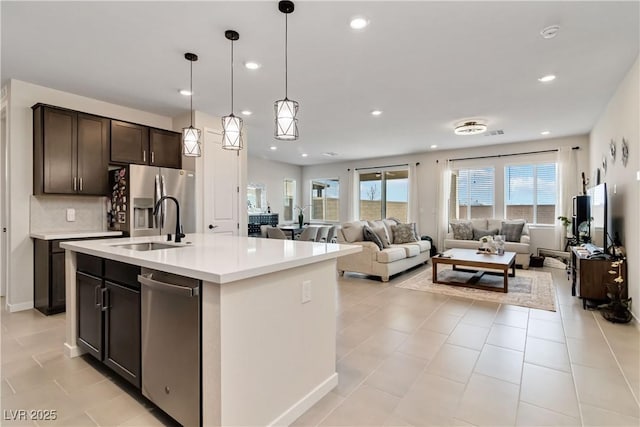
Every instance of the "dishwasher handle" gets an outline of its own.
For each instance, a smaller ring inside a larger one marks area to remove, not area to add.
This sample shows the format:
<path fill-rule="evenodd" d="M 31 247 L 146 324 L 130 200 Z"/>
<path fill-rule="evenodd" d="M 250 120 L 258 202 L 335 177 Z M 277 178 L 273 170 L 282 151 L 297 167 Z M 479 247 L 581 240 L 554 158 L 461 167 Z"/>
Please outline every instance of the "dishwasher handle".
<path fill-rule="evenodd" d="M 195 297 L 199 295 L 199 291 L 198 287 L 189 287 L 177 285 L 172 284 L 155 280 L 151 278 L 151 274 L 147 274 L 145 275 L 138 275 L 138 282 L 145 286 L 158 291 L 176 294 L 188 297 Z"/>

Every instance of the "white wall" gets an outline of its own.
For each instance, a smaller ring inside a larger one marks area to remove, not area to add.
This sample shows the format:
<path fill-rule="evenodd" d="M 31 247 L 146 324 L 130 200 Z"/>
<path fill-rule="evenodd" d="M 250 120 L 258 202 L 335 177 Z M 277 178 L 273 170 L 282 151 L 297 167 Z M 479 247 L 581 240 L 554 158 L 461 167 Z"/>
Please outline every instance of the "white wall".
<path fill-rule="evenodd" d="M 138 123 L 165 129 L 172 129 L 171 118 L 100 101 L 12 79 L 9 83 L 9 137 L 8 141 L 9 161 L 8 173 L 9 179 L 9 225 L 8 229 L 9 265 L 9 277 L 6 302 L 9 310 L 13 311 L 31 308 L 33 304 L 33 246 L 30 237 L 30 199 L 32 192 L 33 141 L 32 132 L 32 105 L 39 102 Z"/>
<path fill-rule="evenodd" d="M 598 120 L 590 135 L 590 172 L 601 166 L 603 156 L 607 156 L 608 164 L 607 172 L 601 181 L 606 182 L 609 198 L 609 215 L 612 227 L 609 232 L 613 237 L 613 232 L 617 231 L 627 252 L 627 271 L 629 296 L 633 298 L 634 303 L 632 308 L 637 319 L 640 314 L 640 310 L 637 303 L 640 299 L 640 228 L 639 224 L 640 200 L 640 183 L 637 179 L 637 175 L 640 171 L 640 132 L 639 128 L 640 108 L 640 72 L 639 59 L 637 59 Z M 623 137 L 628 141 L 630 157 L 625 168 L 621 161 L 621 142 Z M 609 155 L 609 144 L 612 139 L 618 144 L 616 158 L 613 163 Z"/>
<path fill-rule="evenodd" d="M 439 162 L 445 162 L 449 159 L 509 154 L 543 150 L 556 149 L 563 146 L 580 147 L 577 154 L 577 163 L 578 171 L 587 171 L 588 165 L 588 139 L 586 135 L 560 138 L 550 138 L 542 140 L 455 150 L 446 150 L 413 154 L 409 155 L 374 159 L 353 161 L 322 165 L 308 166 L 303 168 L 303 178 L 302 195 L 304 204 L 309 203 L 310 197 L 310 183 L 312 179 L 321 178 L 340 178 L 340 222 L 350 221 L 347 207 L 349 203 L 348 196 L 349 169 L 420 162 L 417 167 L 419 204 L 419 219 L 418 226 L 421 234 L 433 236 L 434 240 L 437 235 L 438 212 L 440 208 L 438 193 L 439 183 L 438 168 Z M 497 158 L 478 160 L 484 165 L 494 165 L 497 170 L 509 162 L 514 161 L 514 157 Z M 500 191 L 496 195 L 496 218 L 502 214 L 503 195 Z M 539 241 L 532 242 L 535 248 L 539 247 L 549 247 L 545 242 L 548 233 L 543 233 Z M 426 141 L 425 146 L 435 143 L 437 141 Z"/>
<path fill-rule="evenodd" d="M 284 185 L 284 178 L 296 180 L 296 198 L 294 205 L 301 205 L 302 172 L 303 168 L 300 166 L 250 156 L 248 159 L 248 172 L 247 183 L 262 184 L 266 186 L 266 199 L 270 206 L 272 213 L 280 213 L 279 219 L 281 223 L 285 222 L 283 215 L 284 203 L 283 205 Z M 294 213 L 294 221 L 297 215 Z"/>

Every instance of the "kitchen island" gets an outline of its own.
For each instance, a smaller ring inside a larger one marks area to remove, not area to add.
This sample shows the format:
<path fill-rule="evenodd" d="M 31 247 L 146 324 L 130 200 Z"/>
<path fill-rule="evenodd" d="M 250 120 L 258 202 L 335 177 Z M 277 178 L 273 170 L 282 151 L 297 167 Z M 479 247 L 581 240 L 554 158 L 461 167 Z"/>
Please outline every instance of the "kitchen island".
<path fill-rule="evenodd" d="M 202 234 L 189 234 L 180 245 L 166 241 L 161 237 L 139 237 L 62 243 L 66 253 L 67 324 L 65 349 L 68 355 L 74 357 L 84 353 L 77 343 L 78 331 L 76 275 L 77 253 L 191 278 L 201 281 L 201 349 L 202 425 L 286 425 L 292 422 L 338 384 L 335 366 L 335 346 L 336 257 L 361 251 L 359 246 Z M 167 243 L 178 247 L 141 251 L 121 246 L 148 242 Z M 181 351 L 177 343 L 169 351 Z M 144 383 L 145 367 L 143 361 L 142 375 Z"/>

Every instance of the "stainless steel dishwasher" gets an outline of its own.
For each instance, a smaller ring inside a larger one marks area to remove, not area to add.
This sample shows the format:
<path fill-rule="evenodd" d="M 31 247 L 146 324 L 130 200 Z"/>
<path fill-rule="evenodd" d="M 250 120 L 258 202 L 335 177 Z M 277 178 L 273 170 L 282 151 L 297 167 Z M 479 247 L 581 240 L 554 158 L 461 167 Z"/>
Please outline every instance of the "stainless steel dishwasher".
<path fill-rule="evenodd" d="M 142 393 L 162 410 L 184 426 L 199 426 L 201 422 L 201 379 L 200 324 L 201 320 L 200 281 L 194 279 L 154 270 L 143 268 L 138 278 L 141 285 L 142 324 Z"/>

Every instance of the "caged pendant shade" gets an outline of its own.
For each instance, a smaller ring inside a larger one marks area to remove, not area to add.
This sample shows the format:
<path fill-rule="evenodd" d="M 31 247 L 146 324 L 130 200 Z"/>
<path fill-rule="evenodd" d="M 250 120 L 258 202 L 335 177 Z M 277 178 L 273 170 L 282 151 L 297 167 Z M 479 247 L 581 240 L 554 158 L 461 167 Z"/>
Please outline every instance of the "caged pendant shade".
<path fill-rule="evenodd" d="M 198 55 L 191 53 L 185 53 L 184 57 L 190 62 L 190 105 L 191 119 L 190 126 L 183 129 L 183 155 L 190 157 L 201 157 L 201 146 L 200 141 L 201 131 L 198 129 L 193 127 L 193 62 L 198 61 Z"/>
<path fill-rule="evenodd" d="M 298 102 L 288 99 L 288 15 L 294 11 L 294 5 L 293 1 L 283 0 L 279 2 L 278 9 L 285 14 L 285 98 L 281 100 L 276 101 L 274 105 L 275 115 L 275 131 L 274 135 L 276 139 L 292 141 L 298 139 L 298 124 L 297 115 L 299 107 Z"/>
<path fill-rule="evenodd" d="M 227 116 L 222 117 L 222 148 L 229 150 L 241 150 L 243 147 L 243 139 L 242 132 L 243 120 L 233 114 L 233 90 L 234 86 L 233 73 L 233 42 L 239 40 L 239 35 L 236 31 L 230 30 L 225 31 L 225 38 L 231 41 L 231 114 Z"/>

